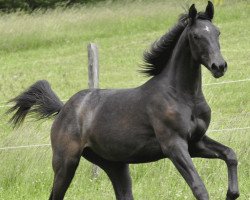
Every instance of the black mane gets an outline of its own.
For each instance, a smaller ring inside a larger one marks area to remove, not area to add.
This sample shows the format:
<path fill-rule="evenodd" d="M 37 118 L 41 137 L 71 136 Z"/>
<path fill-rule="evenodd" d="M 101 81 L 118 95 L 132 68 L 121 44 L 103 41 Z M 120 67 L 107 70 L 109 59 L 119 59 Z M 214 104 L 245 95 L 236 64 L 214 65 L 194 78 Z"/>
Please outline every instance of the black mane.
<path fill-rule="evenodd" d="M 158 40 L 153 43 L 150 49 L 144 52 L 143 58 L 144 62 L 142 71 L 141 72 L 146 74 L 148 76 L 155 76 L 161 73 L 162 71 L 165 67 L 168 61 L 171 56 L 173 50 L 181 34 L 185 28 L 188 24 L 189 18 L 187 14 L 183 14 L 179 19 L 177 24 L 168 32 L 164 35 Z M 209 19 L 204 12 L 201 12 L 197 14 L 197 19 L 209 20 Z"/>

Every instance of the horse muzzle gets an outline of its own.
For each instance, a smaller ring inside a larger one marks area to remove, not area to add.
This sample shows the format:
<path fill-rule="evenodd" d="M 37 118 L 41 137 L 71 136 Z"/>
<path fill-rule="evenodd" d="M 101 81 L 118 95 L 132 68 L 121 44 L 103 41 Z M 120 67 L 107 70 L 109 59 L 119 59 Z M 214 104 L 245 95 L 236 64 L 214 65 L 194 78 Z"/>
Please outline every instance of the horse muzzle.
<path fill-rule="evenodd" d="M 212 74 L 215 78 L 219 78 L 223 76 L 227 70 L 227 62 L 226 62 L 219 64 L 213 63 L 210 68 L 210 70 Z"/>

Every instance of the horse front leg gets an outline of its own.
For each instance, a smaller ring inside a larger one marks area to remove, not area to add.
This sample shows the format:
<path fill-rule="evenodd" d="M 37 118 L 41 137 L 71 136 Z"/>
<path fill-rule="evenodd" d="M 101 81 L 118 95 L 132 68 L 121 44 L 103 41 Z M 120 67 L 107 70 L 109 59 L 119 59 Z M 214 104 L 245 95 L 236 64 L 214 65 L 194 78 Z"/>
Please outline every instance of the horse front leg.
<path fill-rule="evenodd" d="M 157 137 L 162 149 L 162 150 L 166 157 L 168 157 L 173 163 L 187 183 L 188 184 L 197 200 L 208 200 L 209 196 L 207 191 L 198 173 L 195 168 L 188 150 L 188 146 L 187 141 L 186 141 L 182 138 L 177 136 L 177 134 L 168 134 L 165 132 L 157 132 Z"/>
<path fill-rule="evenodd" d="M 193 144 L 191 149 L 189 150 L 192 157 L 214 158 L 218 158 L 223 160 L 226 162 L 228 170 L 228 188 L 226 200 L 234 200 L 238 198 L 239 196 L 238 182 L 237 173 L 237 165 L 238 163 L 235 152 L 230 148 L 219 143 L 206 136 L 204 136 L 201 141 L 197 142 L 194 146 Z"/>

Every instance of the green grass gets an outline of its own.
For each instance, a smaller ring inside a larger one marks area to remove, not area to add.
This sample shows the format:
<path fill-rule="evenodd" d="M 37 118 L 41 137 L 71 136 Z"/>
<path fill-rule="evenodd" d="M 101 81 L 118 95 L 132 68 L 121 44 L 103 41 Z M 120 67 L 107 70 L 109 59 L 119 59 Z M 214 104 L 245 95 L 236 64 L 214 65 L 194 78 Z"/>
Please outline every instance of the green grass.
<path fill-rule="evenodd" d="M 143 83 L 148 79 L 138 73 L 143 51 L 157 38 L 166 32 L 176 21 L 179 15 L 183 10 L 179 2 L 162 1 L 157 2 L 143 1 L 110 4 L 106 3 L 99 4 L 94 7 L 76 8 L 65 10 L 59 9 L 45 13 L 37 12 L 30 15 L 23 13 L 0 15 L 0 92 L 0 106 L 39 79 L 47 79 L 51 84 L 53 89 L 61 98 L 65 100 L 78 91 L 87 87 L 87 52 L 86 47 L 89 42 L 94 42 L 98 44 L 100 53 L 100 88 L 123 88 L 134 87 Z M 51 188 L 53 176 L 51 165 L 51 147 L 36 148 L 12 150 L 0 150 L 0 199 L 9 200 L 29 199 L 35 200 L 47 199 Z M 213 83 L 230 80 L 249 79 L 250 71 L 250 62 L 249 58 L 250 48 L 249 38 L 250 8 L 248 1 L 231 1 L 215 8 L 215 22 L 220 28 L 222 33 L 221 38 L 222 53 L 228 62 L 229 69 L 224 77 L 215 80 L 205 68 L 203 71 L 203 83 Z M 133 188 L 135 199 L 144 199 L 155 200 L 172 199 L 176 200 L 193 199 L 191 191 L 168 159 L 157 162 L 140 165 L 131 165 L 131 172 L 133 180 Z M 212 109 L 212 121 L 210 130 L 246 127 L 250 127 L 250 82 L 241 82 L 222 85 L 204 86 L 204 93 Z M 111 184 L 106 176 L 102 171 L 97 179 L 91 180 L 91 164 L 82 159 L 75 177 L 65 199 L 77 199 L 92 200 L 115 199 Z M 50 143 L 49 132 L 52 121 L 41 123 L 27 121 L 20 129 L 12 130 L 7 123 L 7 117 L 3 115 L 7 108 L 0 108 L 0 147 Z M 227 132 L 209 132 L 211 137 L 235 149 L 239 159 L 239 180 L 241 195 L 240 200 L 250 200 L 250 138 L 249 129 Z M 227 187 L 227 177 L 226 166 L 222 161 L 216 160 L 193 159 L 206 185 L 212 200 L 218 200 L 225 199 Z M 204 9 L 205 1 L 200 1 L 197 8 Z"/>

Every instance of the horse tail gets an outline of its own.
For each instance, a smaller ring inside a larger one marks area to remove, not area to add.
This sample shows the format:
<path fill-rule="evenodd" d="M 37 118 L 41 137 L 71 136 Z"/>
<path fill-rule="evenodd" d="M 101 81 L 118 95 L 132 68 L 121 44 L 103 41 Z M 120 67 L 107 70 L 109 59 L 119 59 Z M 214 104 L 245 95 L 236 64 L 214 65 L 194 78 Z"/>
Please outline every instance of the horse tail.
<path fill-rule="evenodd" d="M 30 115 L 38 120 L 47 118 L 55 116 L 59 113 L 63 106 L 63 103 L 58 97 L 52 90 L 49 83 L 45 80 L 39 80 L 28 88 L 28 89 L 16 97 L 10 100 L 8 103 L 14 103 L 14 105 L 5 113 L 8 114 L 14 112 L 14 114 L 9 121 L 15 127 L 19 126 L 24 120 L 27 115 Z"/>

